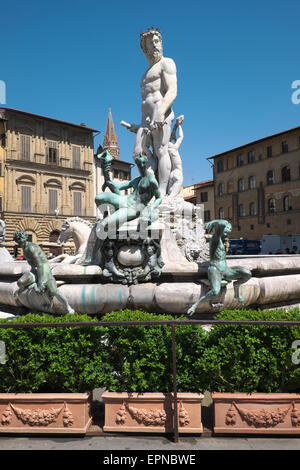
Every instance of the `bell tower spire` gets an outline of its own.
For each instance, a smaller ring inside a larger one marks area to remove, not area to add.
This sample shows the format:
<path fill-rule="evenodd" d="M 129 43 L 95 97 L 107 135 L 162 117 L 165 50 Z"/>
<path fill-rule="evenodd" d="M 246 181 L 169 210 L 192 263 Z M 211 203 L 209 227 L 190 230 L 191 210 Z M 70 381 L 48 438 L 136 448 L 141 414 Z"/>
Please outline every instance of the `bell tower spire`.
<path fill-rule="evenodd" d="M 114 125 L 111 112 L 111 108 L 109 108 L 108 118 L 107 122 L 106 131 L 103 141 L 103 148 L 104 150 L 108 150 L 114 158 L 118 160 L 120 151 L 118 144 L 118 138 L 115 132 Z"/>

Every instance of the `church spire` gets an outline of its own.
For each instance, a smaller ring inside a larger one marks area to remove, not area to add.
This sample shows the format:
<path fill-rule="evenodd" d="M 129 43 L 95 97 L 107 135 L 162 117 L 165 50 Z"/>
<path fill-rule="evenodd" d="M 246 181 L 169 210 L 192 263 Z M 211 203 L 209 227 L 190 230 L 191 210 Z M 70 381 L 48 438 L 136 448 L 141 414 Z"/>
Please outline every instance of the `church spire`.
<path fill-rule="evenodd" d="M 108 120 L 107 121 L 106 131 L 103 142 L 103 149 L 105 150 L 107 149 L 115 159 L 119 159 L 119 156 L 120 150 L 118 146 L 118 138 L 115 132 L 114 125 L 111 112 L 111 108 L 109 108 Z"/>

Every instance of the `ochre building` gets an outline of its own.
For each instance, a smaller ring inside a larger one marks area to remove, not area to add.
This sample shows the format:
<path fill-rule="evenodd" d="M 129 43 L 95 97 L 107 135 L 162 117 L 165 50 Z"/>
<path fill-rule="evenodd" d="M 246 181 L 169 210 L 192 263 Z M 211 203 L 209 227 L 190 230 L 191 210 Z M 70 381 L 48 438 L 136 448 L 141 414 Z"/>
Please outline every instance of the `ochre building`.
<path fill-rule="evenodd" d="M 207 222 L 215 218 L 214 207 L 214 180 L 207 180 L 191 185 L 182 187 L 180 194 L 185 200 L 194 204 L 203 204 L 204 208 L 204 222 Z"/>
<path fill-rule="evenodd" d="M 57 254 L 60 250 L 56 242 L 63 222 L 66 218 L 75 215 L 93 222 L 95 218 L 95 208 L 94 199 L 95 195 L 94 138 L 93 133 L 98 131 L 87 127 L 83 124 L 79 125 L 10 108 L 0 108 L 0 160 L 1 168 L 0 187 L 1 217 L 6 223 L 6 246 L 12 253 L 15 246 L 13 235 L 16 230 L 24 230 L 29 234 L 32 241 L 41 245 L 45 251 Z"/>
<path fill-rule="evenodd" d="M 215 198 L 215 217 L 229 220 L 233 227 L 231 238 L 246 238 L 260 241 L 263 235 L 293 235 L 300 234 L 300 126 L 255 141 L 211 157 L 213 163 Z"/>

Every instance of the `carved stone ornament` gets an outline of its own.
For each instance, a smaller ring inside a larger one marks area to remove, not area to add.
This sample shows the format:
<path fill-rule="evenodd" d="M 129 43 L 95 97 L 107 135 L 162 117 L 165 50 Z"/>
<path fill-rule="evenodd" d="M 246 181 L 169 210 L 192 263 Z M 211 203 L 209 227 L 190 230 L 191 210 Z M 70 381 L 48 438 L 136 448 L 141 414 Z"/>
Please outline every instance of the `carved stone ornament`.
<path fill-rule="evenodd" d="M 249 426 L 253 426 L 257 428 L 268 428 L 277 426 L 279 423 L 283 423 L 288 413 L 292 407 L 292 403 L 288 408 L 283 409 L 278 407 L 273 410 L 261 408 L 262 409 L 251 410 L 243 408 L 239 406 L 233 401 L 225 417 L 225 421 L 226 425 L 236 425 L 236 414 L 234 408 L 238 411 L 243 421 L 245 421 Z M 300 414 L 293 409 L 294 416 L 294 420 L 299 419 L 299 424 L 296 426 L 300 425 Z M 292 420 L 292 424 L 295 425 L 293 422 L 293 417 Z"/>
<path fill-rule="evenodd" d="M 128 285 L 156 280 L 161 274 L 164 263 L 161 257 L 161 250 L 159 241 L 148 238 L 144 240 L 138 239 L 137 240 L 129 239 L 125 240 L 119 239 L 112 240 L 107 238 L 104 242 L 101 249 L 102 257 L 102 274 L 104 278 L 110 282 L 126 284 Z M 126 250 L 128 251 L 127 256 L 127 263 L 126 260 Z"/>
<path fill-rule="evenodd" d="M 11 424 L 12 414 L 12 409 L 18 419 L 25 425 L 34 426 L 47 426 L 52 423 L 54 423 L 57 419 L 62 410 L 64 409 L 63 418 L 63 422 L 64 426 L 69 427 L 73 425 L 74 421 L 73 416 L 71 412 L 67 407 L 65 402 L 60 408 L 40 409 L 33 410 L 29 409 L 22 409 L 13 405 L 10 402 L 8 406 L 5 410 L 2 415 L 1 422 L 2 425 L 7 425 Z"/>
<path fill-rule="evenodd" d="M 124 402 L 118 411 L 116 417 L 116 423 L 121 425 L 126 423 L 127 410 L 132 418 L 140 424 L 147 426 L 164 426 L 166 423 L 167 415 L 173 415 L 173 410 L 170 408 L 169 410 L 157 409 L 152 409 L 148 410 L 146 409 L 133 407 L 128 404 Z M 183 406 L 182 402 L 180 402 L 179 415 L 179 423 L 181 427 L 187 426 L 190 422 L 190 418 L 188 413 Z"/>

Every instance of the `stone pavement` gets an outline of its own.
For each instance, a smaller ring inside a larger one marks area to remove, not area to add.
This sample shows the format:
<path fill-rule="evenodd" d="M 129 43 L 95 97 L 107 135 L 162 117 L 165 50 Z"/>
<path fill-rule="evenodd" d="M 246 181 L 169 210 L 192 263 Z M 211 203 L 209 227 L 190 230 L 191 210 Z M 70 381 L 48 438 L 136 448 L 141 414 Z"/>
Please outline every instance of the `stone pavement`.
<path fill-rule="evenodd" d="M 172 437 L 152 435 L 148 436 L 126 435 L 114 436 L 104 435 L 106 436 L 80 437 L 22 437 L 0 436 L 0 452 L 4 450 L 63 450 L 70 451 L 74 450 L 107 451 L 116 451 L 116 456 L 121 451 L 139 450 L 144 451 L 147 455 L 148 451 L 171 451 L 176 454 L 177 451 L 185 451 L 191 453 L 203 450 L 242 450 L 246 451 L 253 450 L 300 450 L 300 437 L 209 437 L 179 436 L 179 443 L 172 442 Z"/>

